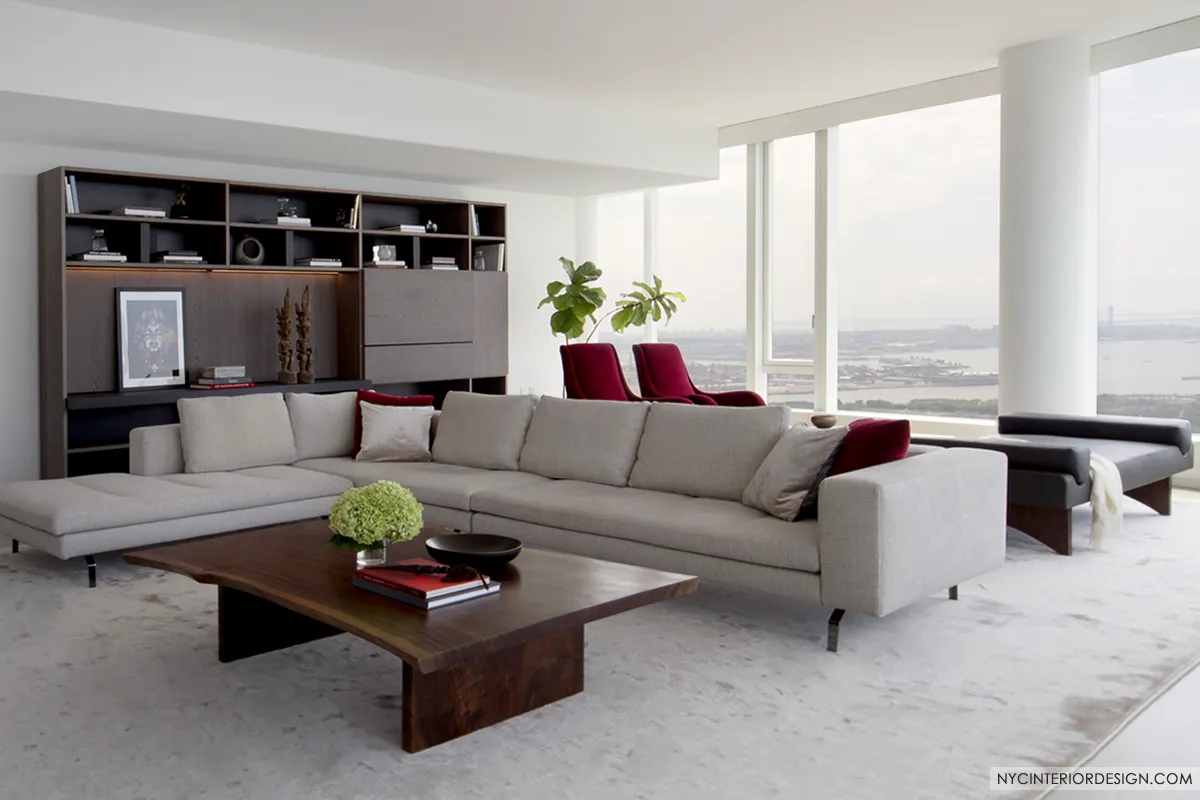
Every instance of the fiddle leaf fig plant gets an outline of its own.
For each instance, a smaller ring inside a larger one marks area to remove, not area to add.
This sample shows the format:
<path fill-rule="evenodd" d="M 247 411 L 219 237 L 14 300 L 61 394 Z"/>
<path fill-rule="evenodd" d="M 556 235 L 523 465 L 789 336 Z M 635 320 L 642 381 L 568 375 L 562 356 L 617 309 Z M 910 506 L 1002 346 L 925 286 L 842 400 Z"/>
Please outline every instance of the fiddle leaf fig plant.
<path fill-rule="evenodd" d="M 562 335 L 569 341 L 583 336 L 585 320 L 589 320 L 598 325 L 595 314 L 603 305 L 607 298 L 604 290 L 594 284 L 604 273 L 592 262 L 588 261 L 576 267 L 574 262 L 562 256 L 560 260 L 568 281 L 551 281 L 546 288 L 546 296 L 538 304 L 539 309 L 550 303 L 555 310 L 550 318 L 550 326 L 554 335 Z"/>
<path fill-rule="evenodd" d="M 617 309 L 612 313 L 611 325 L 614 332 L 620 333 L 630 326 L 642 326 L 650 319 L 660 321 L 665 317 L 668 323 L 678 309 L 678 303 L 686 302 L 685 294 L 678 292 L 664 292 L 662 279 L 653 275 L 654 286 L 641 282 L 634 281 L 635 291 L 622 294 L 617 303 Z"/>

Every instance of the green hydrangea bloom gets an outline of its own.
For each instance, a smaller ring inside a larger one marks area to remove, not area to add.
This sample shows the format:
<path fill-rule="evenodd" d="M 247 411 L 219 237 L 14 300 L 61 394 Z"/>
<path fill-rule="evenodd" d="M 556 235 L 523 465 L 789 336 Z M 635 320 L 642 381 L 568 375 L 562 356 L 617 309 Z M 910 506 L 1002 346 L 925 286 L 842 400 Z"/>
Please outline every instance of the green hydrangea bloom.
<path fill-rule="evenodd" d="M 410 540 L 419 534 L 423 526 L 423 507 L 409 489 L 390 481 L 379 481 L 366 486 L 350 489 L 341 495 L 333 504 L 329 520 L 330 527 L 335 535 L 332 540 L 335 545 L 364 549 L 389 542 Z"/>

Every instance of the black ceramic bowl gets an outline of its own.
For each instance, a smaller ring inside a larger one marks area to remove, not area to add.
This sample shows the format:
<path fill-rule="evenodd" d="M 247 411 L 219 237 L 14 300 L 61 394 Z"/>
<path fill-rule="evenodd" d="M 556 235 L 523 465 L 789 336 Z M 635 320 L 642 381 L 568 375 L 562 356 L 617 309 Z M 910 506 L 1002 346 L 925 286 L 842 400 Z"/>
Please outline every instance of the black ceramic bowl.
<path fill-rule="evenodd" d="M 431 537 L 425 542 L 426 548 L 431 557 L 440 563 L 451 566 L 465 564 L 473 567 L 482 572 L 492 572 L 502 568 L 520 553 L 523 544 L 518 540 L 510 537 L 487 534 L 473 534 L 467 533 Z"/>

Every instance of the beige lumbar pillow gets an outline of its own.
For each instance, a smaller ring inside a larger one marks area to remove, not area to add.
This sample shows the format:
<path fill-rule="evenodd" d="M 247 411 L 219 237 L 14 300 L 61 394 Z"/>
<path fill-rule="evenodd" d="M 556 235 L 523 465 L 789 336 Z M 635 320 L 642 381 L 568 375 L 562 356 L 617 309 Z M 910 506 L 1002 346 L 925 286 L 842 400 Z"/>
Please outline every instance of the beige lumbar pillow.
<path fill-rule="evenodd" d="M 431 427 L 434 411 L 433 406 L 383 406 L 360 401 L 362 413 L 362 446 L 355 457 L 356 461 L 429 461 L 431 457 L 430 448 Z"/>
<path fill-rule="evenodd" d="M 786 521 L 794 521 L 807 494 L 822 472 L 831 461 L 847 432 L 847 428 L 818 429 L 805 426 L 795 426 L 788 430 L 769 453 L 743 492 L 742 504 L 761 510 Z"/>

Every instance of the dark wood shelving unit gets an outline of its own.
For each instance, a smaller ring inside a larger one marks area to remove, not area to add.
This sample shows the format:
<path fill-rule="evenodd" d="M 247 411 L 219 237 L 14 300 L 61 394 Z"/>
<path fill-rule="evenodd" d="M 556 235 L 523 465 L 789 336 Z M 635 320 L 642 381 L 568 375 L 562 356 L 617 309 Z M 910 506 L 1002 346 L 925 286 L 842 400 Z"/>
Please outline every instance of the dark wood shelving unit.
<path fill-rule="evenodd" d="M 128 433 L 133 427 L 178 422 L 175 402 L 185 397 L 276 392 L 341 392 L 374 385 L 387 391 L 431 393 L 440 398 L 453 389 L 504 394 L 508 367 L 507 275 L 503 261 L 482 272 L 471 269 L 476 247 L 505 243 L 507 208 L 499 204 L 102 170 L 61 167 L 39 175 L 39 268 L 41 449 L 43 478 L 128 469 Z M 185 351 L 190 374 L 212 364 L 245 364 L 254 388 L 197 391 L 186 387 L 117 392 L 115 289 L 120 288 L 185 288 Z M 315 384 L 290 386 L 275 385 L 275 310 L 288 290 L 297 301 L 306 284 L 312 292 Z M 67 256 L 87 250 L 96 228 L 103 229 L 110 249 L 130 259 L 121 265 L 70 260 Z M 127 205 L 169 209 L 183 184 L 188 186 L 186 219 L 106 214 Z M 235 263 L 235 246 L 247 235 L 262 243 L 266 258 L 261 266 Z M 393 244 L 410 269 L 372 268 L 372 246 Z M 196 250 L 206 264 L 165 264 L 150 260 L 160 250 Z M 305 227 L 273 224 L 282 197 L 313 225 Z M 433 221 L 438 232 L 406 233 L 379 228 Z M 458 271 L 419 269 L 434 256 L 454 257 Z M 66 176 L 75 177 L 80 213 L 67 213 Z M 307 257 L 339 258 L 342 267 L 306 266 L 295 263 Z M 346 226 L 353 208 L 358 212 L 355 227 Z"/>

